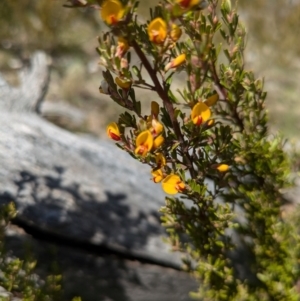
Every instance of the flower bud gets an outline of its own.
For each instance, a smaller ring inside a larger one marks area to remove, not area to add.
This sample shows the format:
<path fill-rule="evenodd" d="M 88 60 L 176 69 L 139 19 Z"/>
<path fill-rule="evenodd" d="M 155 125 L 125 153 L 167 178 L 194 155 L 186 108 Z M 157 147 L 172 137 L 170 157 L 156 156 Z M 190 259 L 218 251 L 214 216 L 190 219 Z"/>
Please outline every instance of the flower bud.
<path fill-rule="evenodd" d="M 122 69 L 127 69 L 129 65 L 128 62 L 128 60 L 124 58 L 122 58 L 121 61 L 120 65 Z"/>
<path fill-rule="evenodd" d="M 153 149 L 156 149 L 160 147 L 164 142 L 164 137 L 161 135 L 160 135 L 156 137 L 153 142 Z"/>
<path fill-rule="evenodd" d="M 115 122 L 113 122 L 109 124 L 106 129 L 107 136 L 111 139 L 116 140 L 114 141 L 118 141 L 121 140 L 120 133 L 118 126 Z"/>
<path fill-rule="evenodd" d="M 170 31 L 170 36 L 174 43 L 175 42 L 181 37 L 182 33 L 182 31 L 180 27 L 174 23 L 172 25 L 171 33 Z"/>
<path fill-rule="evenodd" d="M 152 118 L 156 118 L 156 119 L 158 118 L 159 110 L 159 104 L 157 102 L 153 101 L 151 103 L 151 114 Z"/>
<path fill-rule="evenodd" d="M 207 99 L 204 103 L 209 107 L 215 105 L 216 103 L 219 99 L 219 95 L 216 93 L 214 94 L 208 98 Z"/>
<path fill-rule="evenodd" d="M 231 1 L 232 0 L 222 0 L 221 7 L 221 9 L 225 11 L 225 13 L 229 14 L 230 13 L 232 8 Z"/>
<path fill-rule="evenodd" d="M 127 52 L 129 48 L 129 44 L 128 44 L 127 40 L 122 37 L 118 37 L 118 45 L 116 51 L 116 56 L 121 57 Z"/>
<path fill-rule="evenodd" d="M 186 55 L 184 54 L 182 54 L 178 56 L 165 66 L 165 71 L 167 71 L 172 68 L 175 68 L 181 65 L 185 62 L 186 58 Z"/>
<path fill-rule="evenodd" d="M 160 167 L 160 168 L 164 166 L 165 164 L 166 166 L 166 159 L 163 155 L 162 153 L 157 153 L 155 156 L 155 161 L 158 167 Z"/>
<path fill-rule="evenodd" d="M 212 166 L 212 168 L 216 169 L 220 172 L 225 172 L 229 170 L 229 165 L 225 164 L 216 164 Z"/>
<path fill-rule="evenodd" d="M 123 89 L 127 90 L 128 89 L 131 87 L 132 82 L 126 79 L 121 79 L 120 77 L 116 77 L 115 79 L 115 83 L 120 87 Z"/>
<path fill-rule="evenodd" d="M 161 133 L 163 131 L 164 127 L 157 119 L 153 118 L 151 121 L 151 128 L 150 130 L 153 136 L 155 137 Z"/>

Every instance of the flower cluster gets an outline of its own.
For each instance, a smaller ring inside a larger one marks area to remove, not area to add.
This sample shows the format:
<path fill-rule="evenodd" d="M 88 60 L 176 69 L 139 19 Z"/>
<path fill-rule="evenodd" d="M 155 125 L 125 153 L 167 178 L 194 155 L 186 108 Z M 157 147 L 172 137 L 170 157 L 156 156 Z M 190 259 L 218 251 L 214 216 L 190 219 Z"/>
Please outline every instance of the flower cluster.
<path fill-rule="evenodd" d="M 179 40 L 182 34 L 182 30 L 178 25 L 173 22 L 168 29 L 167 23 L 161 18 L 159 17 L 152 20 L 149 24 L 147 28 L 148 36 L 150 41 L 158 46 L 162 46 L 165 42 L 170 45 Z M 186 59 L 186 53 L 181 53 L 167 64 L 165 67 L 165 72 L 172 68 L 176 68 L 180 66 L 185 63 Z"/>
<path fill-rule="evenodd" d="M 157 153 L 155 157 L 156 167 L 156 168 L 151 171 L 152 177 L 153 182 L 156 183 L 162 182 L 162 187 L 165 192 L 169 194 L 175 194 L 179 192 L 183 192 L 186 186 L 185 184 L 178 175 L 174 174 L 170 174 L 168 175 L 165 171 L 164 167 L 165 167 L 167 162 L 165 157 L 160 153 Z"/>
<path fill-rule="evenodd" d="M 158 120 L 159 106 L 157 102 L 153 101 L 151 104 L 151 114 L 140 120 L 139 127 L 139 132 L 135 138 L 135 143 L 127 141 L 126 149 L 137 156 L 143 158 L 149 155 L 154 157 L 156 166 L 151 172 L 154 182 L 157 183 L 162 182 L 162 187 L 165 192 L 169 194 L 174 194 L 183 191 L 185 185 L 179 177 L 178 175 L 172 174 L 167 175 L 163 168 L 166 166 L 166 159 L 163 154 L 157 151 L 163 144 L 165 140 L 163 135 L 164 127 L 160 121 Z M 117 123 L 113 122 L 107 126 L 106 130 L 108 138 L 118 141 L 122 140 L 120 131 Z"/>
<path fill-rule="evenodd" d="M 183 181 L 178 172 L 174 167 L 174 160 L 171 159 L 170 150 L 176 142 L 170 132 L 165 130 L 165 125 L 159 119 L 160 112 L 158 103 L 154 101 L 151 104 L 151 113 L 147 116 L 141 116 L 138 109 L 135 109 L 136 101 L 132 102 L 128 97 L 134 86 L 157 89 L 144 81 L 137 67 L 134 71 L 138 76 L 138 80 L 134 80 L 130 69 L 130 62 L 125 58 L 132 45 L 136 51 L 136 44 L 131 38 L 129 33 L 125 34 L 124 30 L 117 30 L 117 41 L 112 44 L 108 56 L 103 65 L 117 74 L 112 81 L 124 92 L 119 92 L 110 84 L 105 81 L 101 84 L 101 92 L 111 95 L 112 98 L 123 106 L 134 111 L 139 117 L 139 121 L 132 120 L 128 123 L 113 122 L 108 125 L 106 131 L 109 138 L 119 142 L 121 146 L 139 160 L 152 166 L 152 180 L 156 183 L 161 183 L 164 191 L 169 194 L 182 193 L 190 189 L 188 184 Z M 153 48 L 158 54 L 162 73 L 166 73 L 170 70 L 175 71 L 179 66 L 191 65 L 192 70 L 198 66 L 192 62 L 193 57 L 187 54 L 187 49 L 176 46 L 182 35 L 182 27 L 176 23 L 179 18 L 199 4 L 200 0 L 175 0 L 170 10 L 171 16 L 170 20 L 161 16 L 156 16 L 146 27 L 146 33 Z M 189 101 L 190 110 L 190 117 L 184 119 L 184 124 L 190 127 L 200 128 L 202 132 L 208 130 L 214 126 L 214 121 L 211 109 L 219 100 L 219 95 L 215 93 L 207 98 Z M 114 28 L 126 19 L 127 8 L 118 0 L 105 0 L 101 7 L 101 16 L 107 25 Z M 228 171 L 229 166 L 223 162 L 212 162 L 210 168 L 222 173 Z M 179 145 L 183 144 L 182 140 Z"/>
<path fill-rule="evenodd" d="M 142 119 L 139 124 L 140 130 L 135 139 L 135 144 L 129 143 L 126 148 L 136 155 L 141 157 L 145 157 L 149 154 L 154 154 L 155 158 L 155 168 L 151 171 L 153 183 L 157 183 L 161 182 L 164 191 L 169 194 L 175 194 L 183 191 L 186 187 L 185 183 L 181 180 L 179 176 L 175 174 L 168 174 L 167 161 L 164 155 L 157 151 L 163 144 L 165 141 L 163 134 L 164 128 L 163 124 L 158 120 L 159 112 L 159 106 L 157 102 L 152 101 L 151 106 L 151 114 Z M 200 101 L 195 104 L 192 110 L 190 119 L 195 126 L 200 126 L 206 124 L 209 126 L 213 124 L 213 119 L 210 119 L 211 115 L 211 111 L 208 107 L 215 104 L 218 99 L 218 95 L 216 94 L 207 99 L 205 102 Z M 121 135 L 118 126 L 114 121 L 107 126 L 106 132 L 109 138 L 117 141 L 121 141 Z M 221 163 L 210 166 L 220 172 L 226 172 L 229 168 L 228 164 Z"/>

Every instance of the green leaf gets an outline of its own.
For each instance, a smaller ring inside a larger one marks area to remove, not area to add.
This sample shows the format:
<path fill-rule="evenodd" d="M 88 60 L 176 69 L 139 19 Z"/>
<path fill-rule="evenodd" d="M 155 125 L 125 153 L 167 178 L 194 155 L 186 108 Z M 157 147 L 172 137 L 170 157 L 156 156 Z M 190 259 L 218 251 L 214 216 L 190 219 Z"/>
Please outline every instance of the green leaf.
<path fill-rule="evenodd" d="M 231 1 L 232 0 L 222 0 L 221 7 L 221 11 L 225 13 L 223 14 L 226 15 L 230 13 L 232 8 Z"/>
<path fill-rule="evenodd" d="M 133 73 L 137 76 L 139 80 L 142 80 L 142 77 L 140 71 L 137 66 L 133 65 L 132 68 Z"/>

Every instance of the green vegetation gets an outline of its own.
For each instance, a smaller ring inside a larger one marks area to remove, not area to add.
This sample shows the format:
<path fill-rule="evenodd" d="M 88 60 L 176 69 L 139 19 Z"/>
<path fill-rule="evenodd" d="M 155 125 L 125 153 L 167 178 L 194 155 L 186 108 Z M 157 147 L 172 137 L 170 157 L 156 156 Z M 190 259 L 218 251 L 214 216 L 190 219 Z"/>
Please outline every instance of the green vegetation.
<path fill-rule="evenodd" d="M 108 95 L 121 107 L 127 110 L 116 121 L 109 123 L 106 130 L 108 137 L 116 141 L 118 146 L 143 164 L 150 165 L 154 183 L 161 183 L 163 191 L 172 196 L 179 193 L 179 197 L 166 197 L 166 204 L 161 210 L 163 223 L 169 234 L 169 243 L 173 250 L 185 254 L 184 268 L 199 281 L 199 291 L 191 293 L 192 298 L 203 300 L 226 301 L 241 300 L 299 300 L 296 284 L 300 275 L 298 259 L 300 254 L 300 237 L 295 228 L 282 217 L 282 207 L 286 201 L 281 191 L 290 185 L 289 176 L 291 172 L 288 158 L 283 149 L 284 140 L 279 136 L 270 136 L 268 132 L 268 119 L 265 107 L 266 94 L 262 80 L 256 78 L 253 72 L 246 69 L 244 61 L 245 39 L 245 27 L 240 23 L 236 7 L 231 1 L 168 0 L 150 9 L 149 21 L 144 21 L 137 13 L 138 1 L 105 0 L 101 5 L 101 16 L 110 29 L 98 38 L 100 62 L 104 69 L 100 92 Z M 156 91 L 156 98 L 162 103 L 161 109 L 157 101 L 151 101 L 151 108 L 147 115 L 143 115 L 146 101 L 135 95 L 137 89 Z M 186 83 L 178 87 L 172 82 L 180 72 Z M 140 64 L 130 61 L 134 54 L 139 58 Z M 143 75 L 143 68 L 149 76 Z M 89 6 L 92 0 L 84 5 Z"/>
<path fill-rule="evenodd" d="M 61 275 L 49 275 L 46 279 L 42 279 L 35 273 L 36 261 L 28 257 L 26 260 L 21 260 L 13 256 L 6 252 L 5 243 L 4 244 L 5 229 L 9 224 L 11 219 L 15 217 L 17 213 L 12 202 L 7 205 L 3 205 L 0 209 L 0 269 L 1 273 L 0 280 L 0 286 L 4 287 L 7 291 L 12 293 L 12 295 L 20 298 L 24 301 L 57 301 L 62 300 L 61 294 L 62 290 L 61 285 Z M 0 296 L 1 301 L 9 301 L 11 298 L 2 297 Z M 81 299 L 77 297 L 71 301 L 80 301 Z"/>

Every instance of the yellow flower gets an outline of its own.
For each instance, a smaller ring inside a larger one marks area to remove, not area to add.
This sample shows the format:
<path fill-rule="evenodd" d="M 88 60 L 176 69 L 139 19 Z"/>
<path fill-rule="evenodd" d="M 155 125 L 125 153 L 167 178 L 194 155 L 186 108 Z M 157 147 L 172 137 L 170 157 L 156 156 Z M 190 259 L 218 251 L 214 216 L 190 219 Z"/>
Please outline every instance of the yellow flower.
<path fill-rule="evenodd" d="M 228 171 L 229 167 L 227 164 L 219 164 L 216 168 L 217 170 L 221 172 L 225 172 Z"/>
<path fill-rule="evenodd" d="M 159 170 L 152 170 L 151 173 L 153 177 L 152 179 L 154 183 L 158 183 L 162 181 L 163 177 L 163 173 L 161 169 L 157 169 Z"/>
<path fill-rule="evenodd" d="M 102 5 L 101 8 L 101 16 L 104 21 L 109 25 L 114 25 L 116 24 L 123 18 L 125 10 L 122 4 L 119 0 L 105 0 Z"/>
<path fill-rule="evenodd" d="M 106 129 L 106 132 L 109 138 L 115 140 L 115 141 L 119 141 L 121 139 L 120 136 L 120 132 L 118 126 L 115 122 L 113 122 L 109 124 Z"/>
<path fill-rule="evenodd" d="M 171 68 L 175 68 L 181 65 L 185 62 L 186 58 L 186 55 L 184 54 L 182 54 L 178 56 L 165 66 L 165 71 L 167 71 Z"/>
<path fill-rule="evenodd" d="M 199 4 L 200 0 L 176 0 L 176 1 L 181 7 L 185 9 L 189 9 L 193 7 L 194 6 Z"/>
<path fill-rule="evenodd" d="M 168 194 L 175 194 L 179 192 L 181 192 L 185 189 L 185 185 L 183 181 L 181 180 L 179 176 L 174 174 L 171 174 L 162 180 L 162 187 L 164 191 Z"/>
<path fill-rule="evenodd" d="M 205 102 L 206 105 L 209 106 L 209 107 L 214 105 L 219 99 L 219 95 L 217 93 L 213 95 L 208 98 L 207 99 Z"/>
<path fill-rule="evenodd" d="M 119 78 L 121 77 L 116 77 L 115 79 L 115 83 L 120 87 L 123 89 L 128 89 L 130 88 L 132 83 L 131 82 L 131 81 L 124 79 L 126 80 Z"/>
<path fill-rule="evenodd" d="M 160 147 L 164 142 L 164 137 L 161 135 L 160 135 L 156 137 L 153 142 L 153 149 L 156 149 Z"/>
<path fill-rule="evenodd" d="M 175 42 L 181 37 L 182 31 L 180 27 L 174 23 L 173 22 L 172 27 L 170 34 L 171 39 Z"/>
<path fill-rule="evenodd" d="M 122 37 L 118 37 L 118 42 L 117 42 L 118 44 L 116 52 L 116 56 L 120 57 L 125 54 L 128 50 L 129 49 L 129 45 L 127 41 L 127 40 Z"/>
<path fill-rule="evenodd" d="M 191 113 L 191 117 L 194 124 L 196 125 L 200 125 L 204 122 L 205 122 L 210 118 L 211 114 L 211 112 L 209 108 L 206 104 L 202 102 L 198 102 L 193 108 Z"/>
<path fill-rule="evenodd" d="M 153 138 L 151 133 L 149 130 L 145 130 L 138 135 L 136 139 L 136 145 L 135 154 L 138 154 L 142 156 L 146 156 L 149 151 L 151 151 L 151 150 L 153 146 Z"/>
<path fill-rule="evenodd" d="M 165 40 L 167 36 L 167 25 L 165 21 L 161 18 L 157 18 L 153 20 L 152 20 L 148 26 L 148 32 L 149 40 L 152 42 L 156 44 L 162 44 Z"/>
<path fill-rule="evenodd" d="M 166 158 L 164 157 L 162 153 L 158 153 L 155 155 L 155 159 L 157 166 L 161 168 L 162 167 L 165 165 L 166 165 Z"/>

